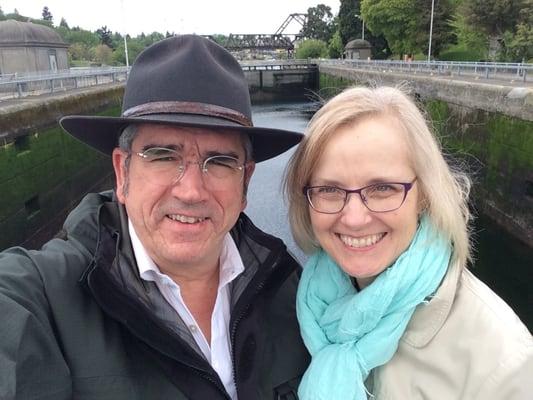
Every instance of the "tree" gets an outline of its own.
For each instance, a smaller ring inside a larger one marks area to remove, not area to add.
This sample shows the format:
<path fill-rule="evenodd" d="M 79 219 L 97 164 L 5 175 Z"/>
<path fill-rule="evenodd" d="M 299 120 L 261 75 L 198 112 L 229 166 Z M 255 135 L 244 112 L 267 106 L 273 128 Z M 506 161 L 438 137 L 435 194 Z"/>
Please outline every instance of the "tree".
<path fill-rule="evenodd" d="M 28 17 L 21 15 L 20 14 L 16 8 L 15 8 L 13 13 L 6 14 L 6 19 L 11 19 L 22 22 L 26 22 L 30 19 Z"/>
<path fill-rule="evenodd" d="M 426 0 L 361 0 L 361 13 L 369 29 L 376 35 L 382 34 L 385 38 L 393 52 L 399 55 L 407 54 L 424 53 L 428 49 L 431 11 L 431 4 Z M 432 48 L 435 55 L 446 45 L 454 41 L 453 35 L 448 24 L 453 12 L 454 3 L 450 0 L 435 0 L 433 28 Z"/>
<path fill-rule="evenodd" d="M 326 42 L 320 40 L 312 39 L 302 41 L 296 50 L 296 58 L 300 59 L 315 58 L 324 58 L 328 56 L 328 48 Z"/>
<path fill-rule="evenodd" d="M 469 54 L 467 55 L 473 60 L 487 59 L 488 55 L 488 38 L 487 34 L 474 28 L 466 19 L 465 15 L 458 11 L 457 10 L 450 23 L 450 25 L 457 39 L 457 46 L 460 50 Z"/>
<path fill-rule="evenodd" d="M 0 20 L 5 20 L 6 18 L 4 13 L 1 7 L 0 8 Z"/>
<path fill-rule="evenodd" d="M 513 40 L 511 39 L 518 30 L 517 26 L 520 19 L 524 19 L 523 14 L 533 13 L 533 8 L 531 0 L 464 0 L 461 10 L 465 17 L 468 23 L 476 29 L 480 30 L 487 34 L 489 41 L 489 58 L 495 59 L 500 51 L 505 34 L 507 43 Z M 522 28 L 520 32 L 524 32 Z"/>
<path fill-rule="evenodd" d="M 362 24 L 360 17 L 360 0 L 341 0 L 338 19 L 339 33 L 341 37 L 343 45 L 345 45 L 351 40 L 361 38 Z"/>
<path fill-rule="evenodd" d="M 318 4 L 317 6 L 308 8 L 307 13 L 307 19 L 305 24 L 299 33 L 307 38 L 321 40 L 327 42 L 331 39 L 334 31 L 334 22 L 330 7 L 323 4 Z"/>
<path fill-rule="evenodd" d="M 108 30 L 107 26 L 100 27 L 102 28 L 97 29 L 96 33 L 100 39 L 100 43 L 106 45 L 111 48 L 113 48 L 112 37 L 111 38 L 112 32 L 113 31 Z"/>
<path fill-rule="evenodd" d="M 91 59 L 91 55 L 90 48 L 86 45 L 82 43 L 78 42 L 71 44 L 68 49 L 68 53 L 71 59 L 74 60 L 85 60 L 87 61 Z"/>
<path fill-rule="evenodd" d="M 527 0 L 523 2 L 523 6 L 519 12 L 517 23 L 514 32 L 510 31 L 506 31 L 503 36 L 503 50 L 500 56 L 504 60 L 518 62 L 527 61 L 533 58 L 533 0 Z"/>
<path fill-rule="evenodd" d="M 58 32 L 65 32 L 62 34 L 66 35 L 62 38 L 69 44 L 79 43 L 84 45 L 88 48 L 92 48 L 101 42 L 97 34 L 87 30 L 82 29 L 76 26 L 69 30 L 67 30 L 64 28 L 58 28 Z"/>
<path fill-rule="evenodd" d="M 136 38 L 128 38 L 128 55 L 130 66 L 134 61 L 140 52 L 145 48 L 143 44 Z M 115 63 L 126 65 L 124 44 L 122 42 L 116 49 L 113 53 L 113 59 Z"/>
<path fill-rule="evenodd" d="M 360 2 L 359 0 L 341 0 L 341 2 L 338 19 L 338 27 L 343 46 L 345 46 L 350 40 L 362 38 L 362 30 L 363 26 L 361 17 Z M 369 30 L 367 25 L 365 25 L 365 39 L 371 44 L 372 58 L 383 59 L 389 57 L 391 53 L 389 46 L 385 37 L 381 34 L 375 34 Z"/>
<path fill-rule="evenodd" d="M 112 60 L 113 52 L 111 48 L 104 44 L 100 44 L 95 47 L 93 51 L 94 51 L 94 57 L 95 61 L 96 61 L 102 65 L 106 65 L 110 64 Z"/>
<path fill-rule="evenodd" d="M 64 27 L 62 28 L 70 29 L 68 24 L 65 18 L 62 17 L 60 22 L 59 27 Z"/>
<path fill-rule="evenodd" d="M 334 34 L 330 40 L 328 44 L 328 53 L 330 58 L 342 58 L 343 53 L 344 51 L 344 47 L 342 43 L 342 41 L 339 30 L 337 30 Z"/>
<path fill-rule="evenodd" d="M 52 22 L 53 21 L 53 17 L 51 12 L 50 12 L 48 7 L 46 6 L 45 5 L 42 11 L 42 18 L 43 20 Z"/>

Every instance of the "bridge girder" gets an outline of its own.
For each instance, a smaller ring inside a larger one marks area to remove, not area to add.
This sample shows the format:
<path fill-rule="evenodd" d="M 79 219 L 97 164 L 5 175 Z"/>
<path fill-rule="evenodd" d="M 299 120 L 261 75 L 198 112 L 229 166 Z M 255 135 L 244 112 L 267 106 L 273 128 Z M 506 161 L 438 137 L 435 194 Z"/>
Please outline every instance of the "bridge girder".
<path fill-rule="evenodd" d="M 302 29 L 305 25 L 307 21 L 307 14 L 297 13 L 292 13 L 294 14 L 290 14 L 277 30 L 276 29 L 275 34 L 283 34 L 284 31 L 289 24 L 290 22 L 295 21 L 299 23 L 302 27 Z"/>
<path fill-rule="evenodd" d="M 289 36 L 280 34 L 230 34 L 226 41 L 221 45 L 231 51 L 232 50 L 255 49 L 260 50 L 273 50 L 282 49 L 290 51 L 294 50 L 294 45 Z"/>

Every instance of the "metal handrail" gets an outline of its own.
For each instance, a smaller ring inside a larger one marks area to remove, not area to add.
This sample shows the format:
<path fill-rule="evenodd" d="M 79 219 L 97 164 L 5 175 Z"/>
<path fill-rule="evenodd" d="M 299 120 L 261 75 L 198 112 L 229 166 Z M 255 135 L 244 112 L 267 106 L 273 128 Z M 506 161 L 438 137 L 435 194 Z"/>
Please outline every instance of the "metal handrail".
<path fill-rule="evenodd" d="M 62 91 L 97 85 L 113 83 L 119 81 L 125 81 L 129 71 L 127 67 L 103 67 L 98 68 L 79 68 L 55 71 L 42 71 L 12 74 L 0 76 L 0 100 L 54 92 L 58 90 Z"/>
<path fill-rule="evenodd" d="M 533 64 L 529 63 L 466 62 L 440 61 L 407 61 L 385 60 L 347 60 L 349 59 L 337 60 L 321 59 L 314 61 L 318 63 L 341 66 L 348 66 L 352 68 L 390 70 L 412 73 L 428 73 L 442 75 L 459 76 L 463 75 L 480 77 L 486 79 L 503 79 L 520 80 L 524 82 L 530 81 L 533 74 Z"/>
<path fill-rule="evenodd" d="M 0 84 L 5 83 L 30 83 L 28 82 L 56 79 L 69 78 L 84 77 L 100 75 L 106 75 L 114 73 L 125 73 L 128 71 L 127 67 L 101 67 L 99 68 L 85 68 L 67 69 L 55 71 L 39 71 L 15 73 L 15 74 L 0 75 Z"/>

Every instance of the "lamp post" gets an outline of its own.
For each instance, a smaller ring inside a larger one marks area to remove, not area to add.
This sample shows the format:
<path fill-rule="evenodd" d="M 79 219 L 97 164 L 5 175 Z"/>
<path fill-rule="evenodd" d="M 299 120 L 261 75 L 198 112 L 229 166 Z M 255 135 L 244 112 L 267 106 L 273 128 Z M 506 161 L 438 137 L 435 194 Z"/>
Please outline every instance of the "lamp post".
<path fill-rule="evenodd" d="M 430 25 L 429 38 L 429 43 L 428 50 L 427 61 L 428 63 L 431 61 L 431 57 L 432 37 L 433 24 L 434 8 L 434 0 L 432 0 L 431 7 Z"/>
<path fill-rule="evenodd" d="M 127 70 L 129 70 L 129 64 L 128 49 L 127 42 L 126 21 L 124 9 L 124 4 L 123 0 L 121 0 L 122 15 L 123 23 L 123 29 L 124 33 L 123 40 L 124 38 L 125 56 Z"/>
<path fill-rule="evenodd" d="M 361 15 L 355 14 L 355 15 L 359 20 L 360 18 L 360 20 L 362 24 L 362 28 L 361 37 L 363 41 L 364 39 L 364 28 L 365 24 L 363 19 Z"/>

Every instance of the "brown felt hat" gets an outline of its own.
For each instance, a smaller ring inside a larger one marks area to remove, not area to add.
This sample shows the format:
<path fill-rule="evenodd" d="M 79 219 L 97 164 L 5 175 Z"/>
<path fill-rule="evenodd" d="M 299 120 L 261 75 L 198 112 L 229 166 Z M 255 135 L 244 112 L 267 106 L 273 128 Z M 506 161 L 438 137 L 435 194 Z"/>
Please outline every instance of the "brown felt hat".
<path fill-rule="evenodd" d="M 78 139 L 105 154 L 110 155 L 118 143 L 118 138 L 125 127 L 133 123 L 153 123 L 189 127 L 203 127 L 215 130 L 228 130 L 248 133 L 251 140 L 254 160 L 258 162 L 277 156 L 300 142 L 303 135 L 297 132 L 253 126 L 248 85 L 241 67 L 235 58 L 226 50 L 212 41 L 196 35 L 183 35 L 166 39 L 156 43 L 144 50 L 138 57 L 133 65 L 127 81 L 120 117 L 108 117 L 75 115 L 63 117 L 60 121 L 62 128 Z"/>

